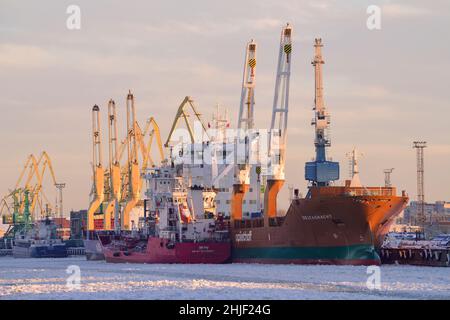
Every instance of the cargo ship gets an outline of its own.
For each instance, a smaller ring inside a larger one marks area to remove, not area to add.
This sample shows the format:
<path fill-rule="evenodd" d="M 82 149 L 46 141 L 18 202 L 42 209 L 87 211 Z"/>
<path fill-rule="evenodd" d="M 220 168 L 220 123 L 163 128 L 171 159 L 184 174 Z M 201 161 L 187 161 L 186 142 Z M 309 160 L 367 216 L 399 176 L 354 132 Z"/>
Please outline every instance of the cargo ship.
<path fill-rule="evenodd" d="M 269 140 L 269 157 L 270 161 L 265 177 L 264 204 L 261 218 L 242 219 L 242 204 L 247 192 L 252 184 L 244 179 L 235 181 L 231 197 L 231 218 L 232 262 L 256 263 L 330 264 L 345 265 L 377 265 L 381 263 L 378 252 L 384 237 L 395 218 L 404 208 L 409 200 L 405 191 L 398 195 L 395 187 L 363 187 L 359 180 L 356 152 L 352 159 L 352 179 L 346 181 L 343 186 L 336 185 L 335 181 L 339 180 L 339 163 L 331 161 L 326 154 L 326 148 L 331 146 L 329 134 L 330 116 L 323 99 L 322 67 L 323 61 L 321 49 L 323 45 L 321 39 L 315 39 L 315 54 L 312 62 L 315 72 L 315 85 L 314 116 L 312 123 L 315 129 L 315 159 L 305 164 L 305 178 L 308 182 L 308 191 L 306 197 L 300 197 L 298 189 L 294 193 L 290 206 L 285 214 L 277 211 L 277 195 L 285 180 L 284 168 L 286 147 L 289 83 L 292 46 L 290 38 L 291 32 L 289 25 L 282 30 L 271 130 L 276 133 L 278 150 L 271 150 L 270 146 L 275 144 Z M 241 166 L 234 177 L 246 176 L 249 166 Z M 274 126 L 274 119 L 282 119 L 279 124 Z"/>
<path fill-rule="evenodd" d="M 175 165 L 153 168 L 146 173 L 146 177 L 148 188 L 146 194 L 148 198 L 144 200 L 146 204 L 145 216 L 141 220 L 137 229 L 130 232 L 123 232 L 109 239 L 101 238 L 102 250 L 106 262 L 115 263 L 222 263 L 229 261 L 231 250 L 228 227 L 222 217 L 215 217 L 213 213 L 205 210 L 204 190 L 197 188 L 186 189 L 182 177 L 176 167 Z"/>
<path fill-rule="evenodd" d="M 377 252 L 377 247 L 394 218 L 406 206 L 407 196 L 395 196 L 395 188 L 365 188 L 337 187 L 310 187 L 308 196 L 301 198 L 296 194 L 285 216 L 263 219 L 236 220 L 232 225 L 232 233 L 233 247 L 232 256 L 233 262 L 317 264 L 380 265 L 380 258 Z"/>
<path fill-rule="evenodd" d="M 35 222 L 28 227 L 30 228 L 25 228 L 20 232 L 16 233 L 12 248 L 13 258 L 60 258 L 68 256 L 66 245 L 56 234 L 57 226 L 53 221 L 48 218 L 44 220 Z"/>

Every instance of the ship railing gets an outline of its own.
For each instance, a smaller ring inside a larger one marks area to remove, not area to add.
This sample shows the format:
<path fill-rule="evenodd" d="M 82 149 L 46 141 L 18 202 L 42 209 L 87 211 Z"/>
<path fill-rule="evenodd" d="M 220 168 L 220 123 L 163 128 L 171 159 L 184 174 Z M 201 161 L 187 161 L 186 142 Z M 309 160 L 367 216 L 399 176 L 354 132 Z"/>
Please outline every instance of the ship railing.
<path fill-rule="evenodd" d="M 391 196 L 395 195 L 395 189 L 391 188 L 379 187 L 372 187 L 368 188 L 364 187 L 360 189 L 351 189 L 353 190 L 347 192 L 346 194 L 350 196 Z"/>
<path fill-rule="evenodd" d="M 12 255 L 12 249 L 0 249 L 0 256 L 7 256 Z"/>
<path fill-rule="evenodd" d="M 85 248 L 83 247 L 69 247 L 71 248 L 67 248 L 67 251 L 68 255 L 73 256 L 84 256 L 85 254 Z"/>
<path fill-rule="evenodd" d="M 236 220 L 234 222 L 234 227 L 237 228 L 255 228 L 264 227 L 264 219 L 262 218 L 257 218 L 259 219 L 254 219 Z"/>

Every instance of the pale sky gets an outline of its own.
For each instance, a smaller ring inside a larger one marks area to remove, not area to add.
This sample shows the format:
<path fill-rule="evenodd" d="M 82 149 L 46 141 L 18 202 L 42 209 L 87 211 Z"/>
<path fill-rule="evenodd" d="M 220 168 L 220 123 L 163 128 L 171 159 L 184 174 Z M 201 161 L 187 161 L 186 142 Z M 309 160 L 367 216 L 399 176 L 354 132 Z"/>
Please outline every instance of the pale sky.
<path fill-rule="evenodd" d="M 341 163 L 341 178 L 348 178 L 346 153 L 356 146 L 364 155 L 359 165 L 363 185 L 379 186 L 384 184 L 383 168 L 395 168 L 391 181 L 400 189 L 406 189 L 413 200 L 416 196 L 416 162 L 412 140 L 427 140 L 429 146 L 425 151 L 425 196 L 427 201 L 450 200 L 450 92 L 449 88 L 450 68 L 450 2 L 444 0 L 428 1 L 362 1 L 287 1 L 267 0 L 245 1 L 80 1 L 46 1 L 0 0 L 0 148 L 2 152 L 0 171 L 0 194 L 4 194 L 13 187 L 28 154 L 46 150 L 52 158 L 58 180 L 68 184 L 64 191 L 65 209 L 85 209 L 89 204 L 91 147 L 91 107 L 97 103 L 103 110 L 103 134 L 106 138 L 106 106 L 110 97 L 116 100 L 122 130 L 125 125 L 125 100 L 128 89 L 134 91 L 139 122 L 153 115 L 160 125 L 164 139 L 180 102 L 187 94 L 192 96 L 206 119 L 210 119 L 217 103 L 229 109 L 234 126 L 237 119 L 245 44 L 252 38 L 258 43 L 256 102 L 256 126 L 262 129 L 270 125 L 279 35 L 282 25 L 289 21 L 293 27 L 293 50 L 287 160 L 287 182 L 305 192 L 304 163 L 314 155 L 311 105 L 314 99 L 312 58 L 314 37 L 323 37 L 325 102 L 332 116 L 332 146 L 328 154 Z M 66 7 L 76 3 L 81 9 L 81 30 L 66 29 Z M 366 8 L 372 4 L 381 6 L 381 30 L 368 30 Z M 47 195 L 54 198 L 51 185 L 47 182 Z M 282 203 L 288 203 L 285 192 L 279 196 Z M 106 140 L 104 154 L 107 160 Z"/>

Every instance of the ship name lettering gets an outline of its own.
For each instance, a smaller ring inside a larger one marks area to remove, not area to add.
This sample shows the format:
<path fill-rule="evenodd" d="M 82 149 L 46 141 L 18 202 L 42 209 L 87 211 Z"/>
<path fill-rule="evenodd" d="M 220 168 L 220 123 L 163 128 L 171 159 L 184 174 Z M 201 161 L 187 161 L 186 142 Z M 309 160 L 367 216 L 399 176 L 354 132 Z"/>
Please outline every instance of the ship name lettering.
<path fill-rule="evenodd" d="M 252 233 L 250 230 L 249 232 L 241 233 L 236 234 L 235 236 L 236 242 L 247 241 L 252 241 Z"/>
<path fill-rule="evenodd" d="M 306 216 L 302 216 L 302 220 L 328 220 L 332 219 L 332 215 L 330 214 L 326 214 L 328 215 L 322 215 Z"/>

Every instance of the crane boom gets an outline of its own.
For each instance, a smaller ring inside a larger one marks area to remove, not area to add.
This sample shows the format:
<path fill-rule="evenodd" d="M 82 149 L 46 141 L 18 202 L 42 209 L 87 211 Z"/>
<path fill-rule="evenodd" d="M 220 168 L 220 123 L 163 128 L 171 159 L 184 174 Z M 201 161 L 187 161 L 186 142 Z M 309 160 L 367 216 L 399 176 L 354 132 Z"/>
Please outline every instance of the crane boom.
<path fill-rule="evenodd" d="M 239 111 L 238 124 L 238 129 L 252 129 L 254 126 L 254 92 L 255 88 L 256 54 L 256 50 L 257 46 L 255 41 L 251 40 L 247 45 L 245 54 L 244 67 L 241 91 L 240 107 Z"/>
<path fill-rule="evenodd" d="M 94 214 L 99 207 L 102 203 L 104 199 L 104 169 L 102 165 L 101 135 L 100 122 L 100 109 L 96 104 L 92 109 L 92 127 L 93 137 L 92 141 L 93 153 L 93 185 L 94 197 L 89 207 L 87 215 L 88 215 L 88 230 L 94 230 Z"/>

